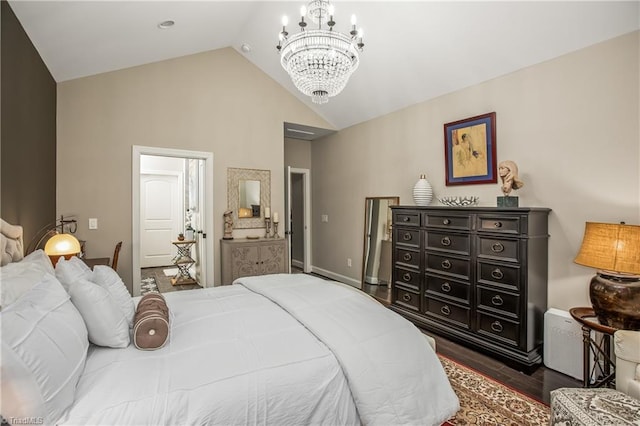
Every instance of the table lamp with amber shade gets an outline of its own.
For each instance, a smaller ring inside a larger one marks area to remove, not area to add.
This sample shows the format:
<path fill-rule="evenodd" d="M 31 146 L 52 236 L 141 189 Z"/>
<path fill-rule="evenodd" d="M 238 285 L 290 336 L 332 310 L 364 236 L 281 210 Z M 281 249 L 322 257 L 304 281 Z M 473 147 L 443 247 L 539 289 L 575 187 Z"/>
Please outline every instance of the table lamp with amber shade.
<path fill-rule="evenodd" d="M 48 255 L 53 265 L 55 266 L 61 256 L 66 258 L 67 260 L 80 253 L 81 249 L 80 243 L 72 234 L 60 233 L 51 237 L 47 242 L 44 249 L 45 253 Z"/>
<path fill-rule="evenodd" d="M 590 284 L 590 299 L 595 313 L 600 323 L 617 329 L 640 330 L 640 226 L 635 225 L 599 223 L 587 222 L 583 239 L 579 252 L 574 262 L 578 264 L 598 269 Z"/>

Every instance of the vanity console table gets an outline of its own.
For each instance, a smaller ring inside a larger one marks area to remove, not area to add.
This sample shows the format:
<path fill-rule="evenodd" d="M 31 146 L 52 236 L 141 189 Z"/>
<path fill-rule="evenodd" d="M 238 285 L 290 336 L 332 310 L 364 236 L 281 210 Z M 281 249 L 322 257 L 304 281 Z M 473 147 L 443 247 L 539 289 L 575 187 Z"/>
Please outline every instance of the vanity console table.
<path fill-rule="evenodd" d="M 529 373 L 536 369 L 542 362 L 543 316 L 547 306 L 548 230 L 548 208 L 437 207 L 393 206 L 393 236 L 392 243 L 393 259 L 391 309 L 397 312 L 421 327 L 491 355 L 520 370 Z"/>
<path fill-rule="evenodd" d="M 223 285 L 231 284 L 236 279 L 242 277 L 282 273 L 289 272 L 287 240 L 283 238 L 262 238 L 260 239 L 248 239 L 220 240 L 221 248 L 221 276 Z"/>

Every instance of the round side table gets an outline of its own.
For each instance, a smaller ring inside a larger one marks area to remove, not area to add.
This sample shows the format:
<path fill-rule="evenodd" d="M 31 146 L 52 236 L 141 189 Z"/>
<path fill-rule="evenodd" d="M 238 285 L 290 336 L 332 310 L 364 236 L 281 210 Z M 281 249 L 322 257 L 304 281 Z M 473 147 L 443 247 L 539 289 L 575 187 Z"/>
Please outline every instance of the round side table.
<path fill-rule="evenodd" d="M 583 387 L 613 387 L 615 376 L 615 364 L 611 355 L 611 338 L 617 329 L 609 326 L 604 325 L 599 322 L 593 309 L 589 307 L 578 307 L 571 308 L 569 312 L 574 319 L 581 324 L 583 333 Z M 592 336 L 592 332 L 596 332 L 601 333 L 602 338 L 599 342 Z M 591 375 L 597 374 L 594 384 L 590 382 Z M 593 365 L 591 365 L 591 356 L 593 356 Z"/>

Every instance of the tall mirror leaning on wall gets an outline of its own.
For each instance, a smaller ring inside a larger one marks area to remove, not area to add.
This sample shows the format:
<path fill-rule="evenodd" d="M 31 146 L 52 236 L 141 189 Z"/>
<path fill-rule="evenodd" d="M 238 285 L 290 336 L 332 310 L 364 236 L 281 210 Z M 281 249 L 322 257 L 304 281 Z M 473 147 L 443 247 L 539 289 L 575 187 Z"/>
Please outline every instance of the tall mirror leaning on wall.
<path fill-rule="evenodd" d="M 391 236 L 392 214 L 390 206 L 399 205 L 399 197 L 395 196 L 385 197 L 366 197 L 365 202 L 365 210 L 363 254 L 361 289 L 386 304 L 390 304 L 391 300 L 390 290 L 391 286 L 392 256 L 392 240 Z"/>

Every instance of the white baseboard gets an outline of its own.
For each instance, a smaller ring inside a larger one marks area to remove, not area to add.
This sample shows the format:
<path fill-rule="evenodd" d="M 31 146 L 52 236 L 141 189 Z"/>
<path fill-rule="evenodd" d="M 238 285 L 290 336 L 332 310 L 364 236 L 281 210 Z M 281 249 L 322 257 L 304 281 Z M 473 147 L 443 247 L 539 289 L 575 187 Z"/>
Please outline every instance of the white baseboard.
<path fill-rule="evenodd" d="M 361 282 L 355 279 L 339 274 L 315 266 L 311 266 L 311 271 L 318 274 L 332 279 L 352 286 L 357 288 L 361 288 Z"/>
<path fill-rule="evenodd" d="M 294 259 L 291 259 L 291 265 L 301 269 L 303 269 L 304 265 L 304 264 L 302 261 Z"/>

